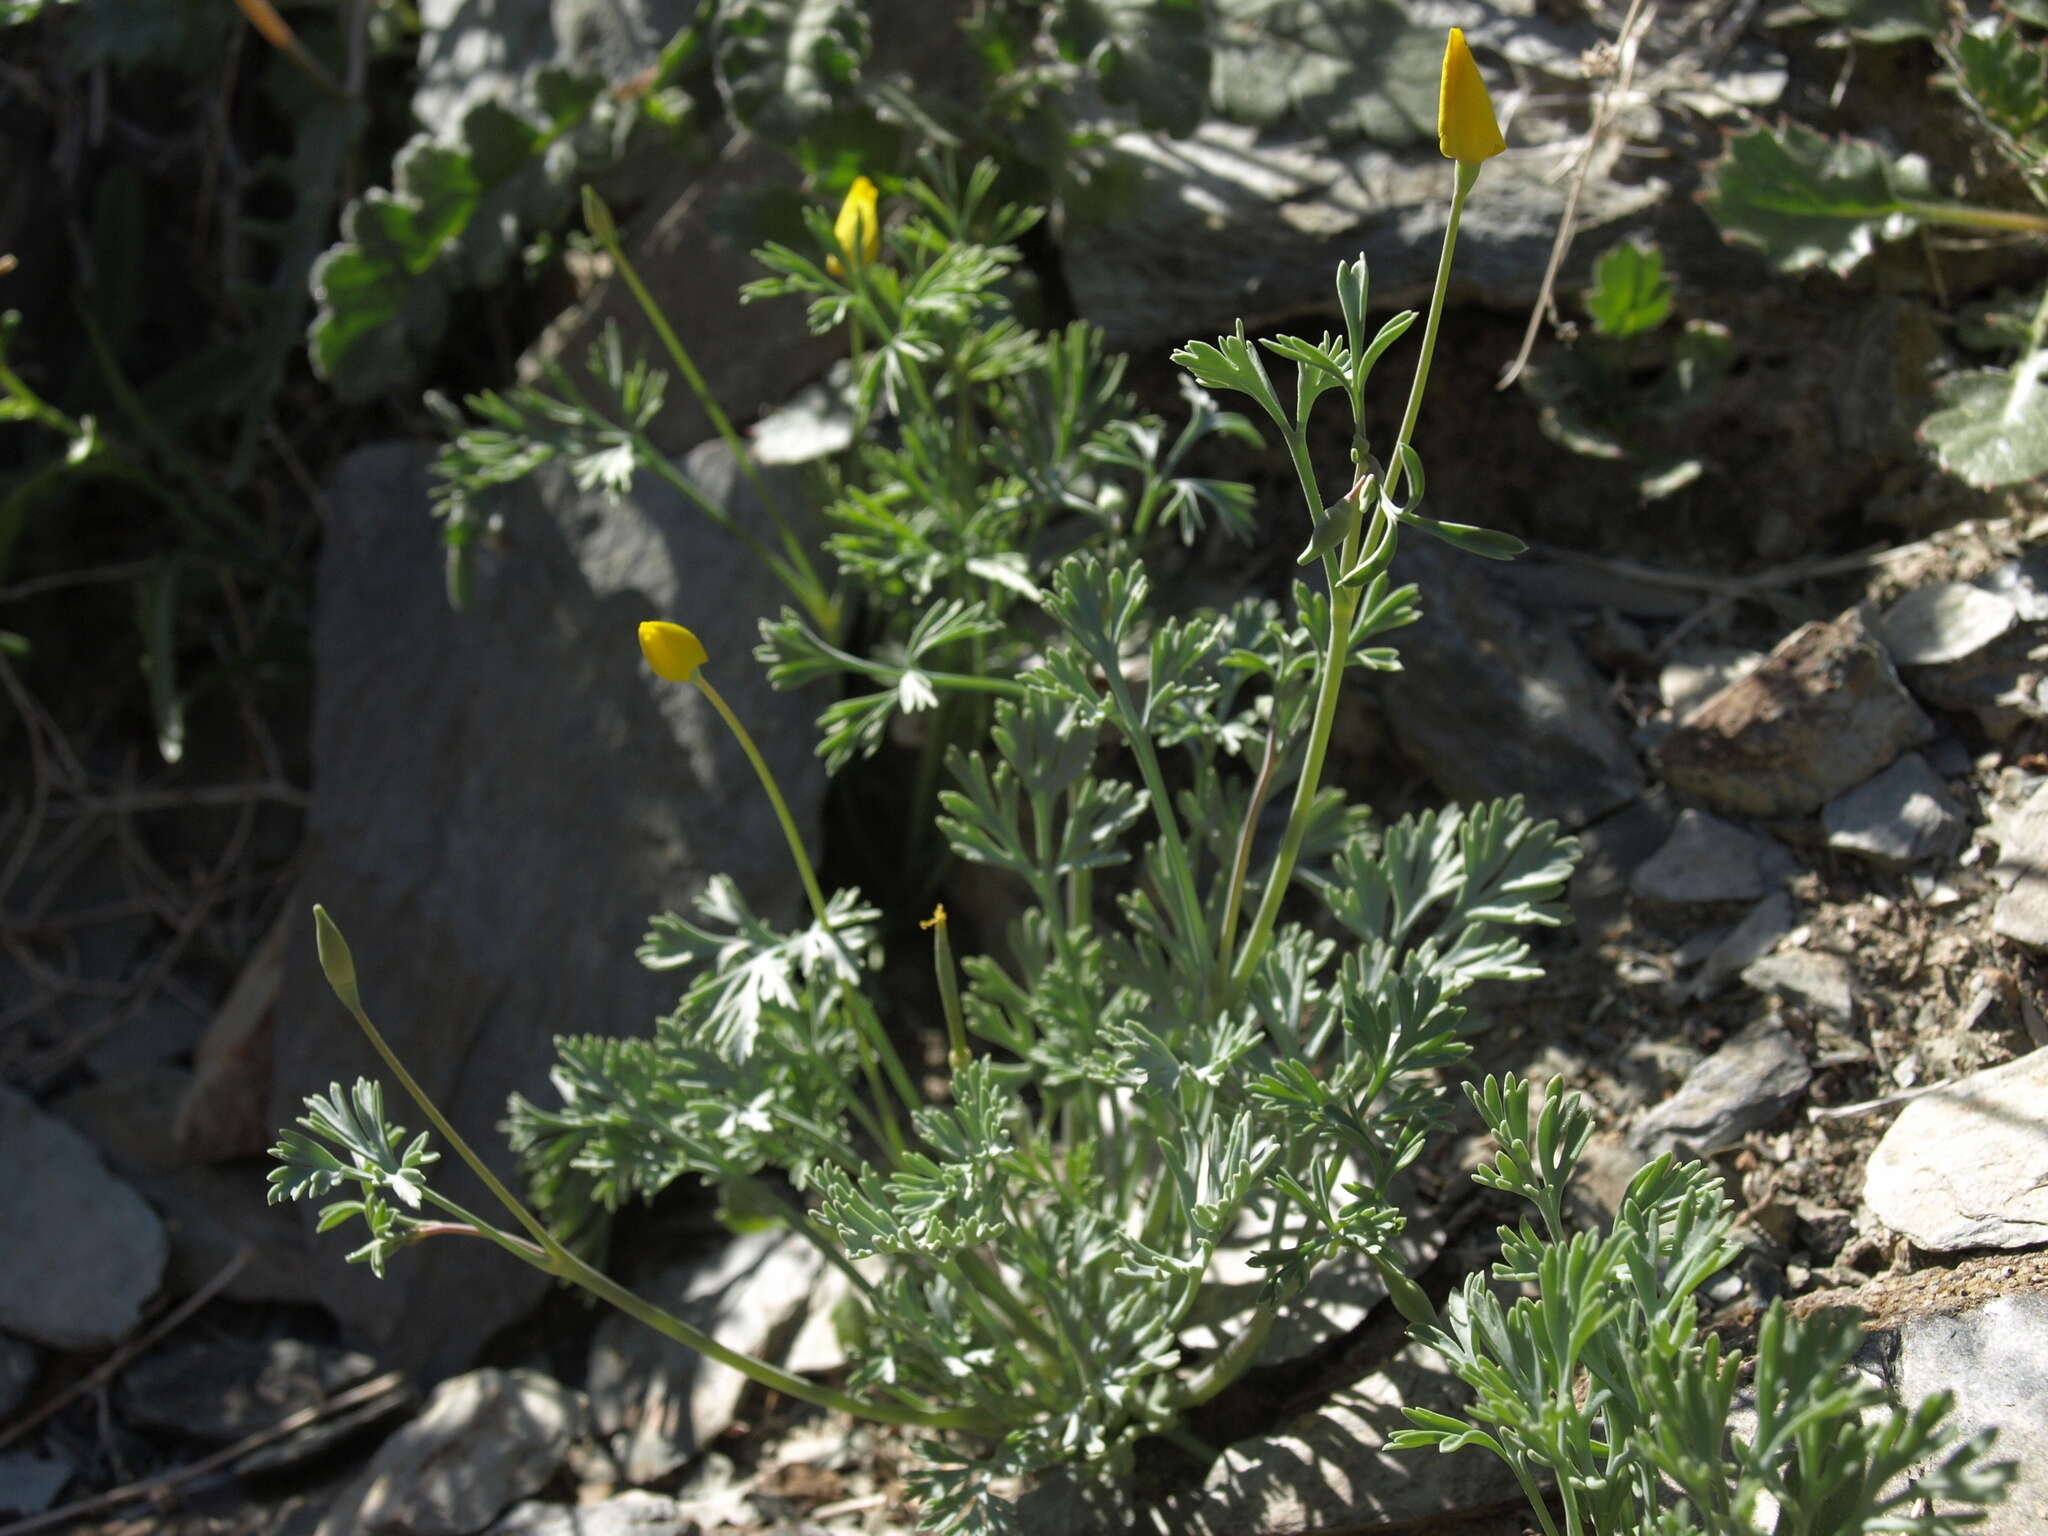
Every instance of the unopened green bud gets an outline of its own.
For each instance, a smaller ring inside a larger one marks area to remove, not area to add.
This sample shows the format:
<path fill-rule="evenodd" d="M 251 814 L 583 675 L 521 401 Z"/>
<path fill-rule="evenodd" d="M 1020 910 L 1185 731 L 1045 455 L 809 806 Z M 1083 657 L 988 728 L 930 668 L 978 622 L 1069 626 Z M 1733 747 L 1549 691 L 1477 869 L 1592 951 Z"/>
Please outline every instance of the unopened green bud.
<path fill-rule="evenodd" d="M 582 189 L 582 206 L 586 226 L 592 236 L 605 245 L 611 245 L 616 239 L 616 225 L 608 207 L 592 185 L 585 184 Z"/>
<path fill-rule="evenodd" d="M 360 999 L 352 952 L 338 927 L 322 906 L 316 904 L 313 909 L 319 960 L 326 978 L 340 1000 L 352 1010 L 359 1007 Z"/>

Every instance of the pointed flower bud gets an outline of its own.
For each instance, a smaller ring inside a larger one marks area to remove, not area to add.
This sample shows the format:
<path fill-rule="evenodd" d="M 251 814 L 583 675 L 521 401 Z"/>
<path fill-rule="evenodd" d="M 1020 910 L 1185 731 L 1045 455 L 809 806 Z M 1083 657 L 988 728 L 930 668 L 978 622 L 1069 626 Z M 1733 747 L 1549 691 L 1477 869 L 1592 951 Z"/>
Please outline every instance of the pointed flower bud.
<path fill-rule="evenodd" d="M 316 904 L 313 909 L 316 931 L 316 948 L 319 962 L 331 987 L 344 1005 L 352 1008 L 358 1005 L 359 995 L 357 979 L 351 950 L 339 929 L 322 905 Z"/>
<path fill-rule="evenodd" d="M 1506 146 L 1487 89 L 1460 27 L 1449 28 L 1441 75 L 1438 126 L 1440 151 L 1445 158 L 1474 165 L 1504 152 Z"/>
<path fill-rule="evenodd" d="M 875 184 L 865 176 L 860 176 L 851 184 L 834 223 L 834 235 L 841 252 L 850 260 L 854 259 L 857 245 L 861 263 L 872 263 L 879 255 L 878 192 Z M 827 268 L 834 275 L 841 275 L 843 268 L 838 255 L 827 257 Z"/>
<path fill-rule="evenodd" d="M 646 660 L 655 673 L 666 680 L 682 683 L 691 681 L 699 668 L 707 662 L 708 656 L 702 644 L 692 631 L 680 625 L 663 621 L 645 621 L 638 626 L 639 641 Z"/>

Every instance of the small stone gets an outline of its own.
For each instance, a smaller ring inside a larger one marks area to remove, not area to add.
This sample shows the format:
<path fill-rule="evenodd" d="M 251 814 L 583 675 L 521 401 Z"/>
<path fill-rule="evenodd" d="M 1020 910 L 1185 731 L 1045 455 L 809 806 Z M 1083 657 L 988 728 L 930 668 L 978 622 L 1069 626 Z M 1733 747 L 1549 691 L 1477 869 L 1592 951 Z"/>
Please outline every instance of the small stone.
<path fill-rule="evenodd" d="M 2048 1468 L 2048 1394 L 2041 1389 L 2048 1378 L 2048 1296 L 2036 1291 L 1995 1297 L 1959 1314 L 1934 1313 L 1908 1319 L 1898 1328 L 1898 1359 L 1894 1368 L 1900 1400 L 1912 1404 L 1935 1392 L 1951 1392 L 1955 1401 L 1943 1425 L 1967 1437 L 1989 1427 L 1998 1431 L 1992 1458 L 2017 1460 L 2022 1473 L 2006 1504 L 1993 1508 L 1985 1524 L 1971 1528 L 1979 1536 L 2036 1536 L 2048 1527 L 2048 1486 L 2042 1482 L 2042 1469 Z"/>
<path fill-rule="evenodd" d="M 1675 1095 L 1646 1114 L 1631 1133 L 1630 1141 L 1652 1158 L 1667 1151 L 1701 1158 L 1735 1145 L 1750 1131 L 1769 1124 L 1802 1095 L 1812 1074 L 1799 1043 L 1775 1016 L 1754 1021 L 1693 1070 Z"/>
<path fill-rule="evenodd" d="M 1757 990 L 1785 997 L 1809 1017 L 1845 1026 L 1852 1021 L 1853 973 L 1849 960 L 1839 955 L 1808 949 L 1791 949 L 1762 957 L 1742 970 L 1743 981 Z"/>
<path fill-rule="evenodd" d="M 1822 818 L 1829 846 L 1865 856 L 1881 866 L 1895 869 L 1952 851 L 1968 829 L 1962 812 L 1926 760 L 1917 753 L 1907 753 L 1878 775 L 1833 800 L 1825 807 Z"/>
<path fill-rule="evenodd" d="M 1717 811 L 1767 818 L 1803 816 L 1882 769 L 1904 750 L 1931 738 L 1934 728 L 1901 683 L 1889 656 L 1871 633 L 1859 611 L 1851 609 L 1832 622 L 1807 624 L 1786 638 L 1754 672 L 1718 692 L 1666 737 L 1652 753 L 1652 764 L 1673 791 L 1702 800 Z"/>
<path fill-rule="evenodd" d="M 136 1327 L 143 1306 L 160 1286 L 169 1249 L 163 1224 L 136 1191 L 109 1174 L 88 1141 L 13 1089 L 0 1087 L 0 1213 L 0 1328 L 58 1349 L 94 1349 L 116 1342 Z"/>
<path fill-rule="evenodd" d="M 685 1521 L 676 1499 L 636 1488 L 598 1503 L 573 1506 L 527 1501 L 515 1505 L 485 1532 L 485 1536 L 693 1536 L 702 1529 L 693 1521 Z"/>
<path fill-rule="evenodd" d="M 660 1479 L 698 1454 L 730 1426 L 749 1380 L 737 1370 L 652 1333 L 636 1322 L 620 1316 L 603 1320 L 590 1349 L 589 1387 L 597 1430 L 608 1437 L 628 1481 L 638 1484 Z M 731 1348 L 763 1359 L 778 1360 L 792 1342 L 819 1282 L 823 1261 L 808 1242 L 786 1231 L 745 1234 L 726 1242 L 716 1254 L 672 1265 L 641 1292 Z"/>
<path fill-rule="evenodd" d="M 1993 879 L 2008 887 L 1992 913 L 1995 933 L 2033 949 L 2048 948 L 2048 783 L 2036 787 L 2016 808 L 1995 810 L 1987 833 L 1999 843 L 2000 855 L 1991 872 Z"/>
<path fill-rule="evenodd" d="M 50 1508 L 76 1471 L 74 1462 L 60 1451 L 46 1447 L 32 1449 L 16 1447 L 0 1453 L 0 1516 L 28 1516 L 42 1513 Z"/>
<path fill-rule="evenodd" d="M 1766 895 L 1708 954 L 1692 984 L 1689 994 L 1696 998 L 1709 998 L 1719 991 L 1732 976 L 1768 954 L 1793 927 L 1794 911 L 1790 896 L 1782 890 Z"/>
<path fill-rule="evenodd" d="M 1894 661 L 1901 666 L 1938 665 L 1958 661 L 1979 651 L 2010 629 L 2018 619 L 2015 608 L 2007 599 L 1967 583 L 1942 583 L 1918 588 L 1905 594 L 1884 613 L 1878 630 Z"/>
<path fill-rule="evenodd" d="M 1669 839 L 1631 878 L 1630 889 L 1639 899 L 1674 906 L 1759 900 L 1796 873 L 1796 863 L 1778 844 L 1705 812 L 1689 810 L 1682 813 Z"/>
<path fill-rule="evenodd" d="M 581 1396 L 535 1371 L 485 1368 L 445 1381 L 433 1392 L 421 1414 L 383 1444 L 362 1474 L 323 1519 L 316 1536 L 466 1536 L 482 1530 L 507 1507 L 536 1493 L 553 1479 L 572 1439 L 584 1432 L 588 1412 Z"/>
<path fill-rule="evenodd" d="M 0 1334 L 0 1422 L 7 1420 L 25 1400 L 40 1372 L 39 1353 L 27 1342 Z"/>
<path fill-rule="evenodd" d="M 2037 1051 L 1942 1087 L 1908 1103 L 1873 1151 L 1866 1172 L 1864 1197 L 1879 1218 L 1922 1248 L 1941 1253 L 1983 1247 L 2022 1248 L 2048 1242 L 2048 1125 L 2039 1109 L 2048 1096 L 2048 1050 Z"/>

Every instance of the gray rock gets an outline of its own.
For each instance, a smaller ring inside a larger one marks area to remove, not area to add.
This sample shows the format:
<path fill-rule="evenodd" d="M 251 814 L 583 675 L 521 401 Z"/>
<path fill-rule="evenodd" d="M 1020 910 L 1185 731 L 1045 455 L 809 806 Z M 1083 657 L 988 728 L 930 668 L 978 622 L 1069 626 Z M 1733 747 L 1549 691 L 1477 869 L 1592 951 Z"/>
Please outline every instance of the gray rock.
<path fill-rule="evenodd" d="M 1777 843 L 1707 813 L 1689 809 L 1682 813 L 1670 837 L 1659 850 L 1635 870 L 1629 889 L 1639 900 L 1670 906 L 1758 901 L 1792 877 L 1798 865 Z"/>
<path fill-rule="evenodd" d="M 1953 851 L 1968 829 L 1962 812 L 1928 762 L 1917 752 L 1908 752 L 1880 774 L 1829 802 L 1821 817 L 1831 847 L 1863 855 L 1883 867 L 1899 868 Z"/>
<path fill-rule="evenodd" d="M 1848 959 L 1839 955 L 1808 949 L 1792 949 L 1764 956 L 1742 970 L 1743 980 L 1753 988 L 1785 997 L 1809 1017 L 1845 1026 L 1851 1022 L 1853 1002 L 1853 969 Z"/>
<path fill-rule="evenodd" d="M 1712 949 L 1690 987 L 1690 996 L 1706 999 L 1718 993 L 1730 978 L 1769 954 L 1793 926 L 1794 910 L 1790 896 L 1780 889 L 1766 896 Z"/>
<path fill-rule="evenodd" d="M 1701 705 L 1654 749 L 1651 765 L 1676 792 L 1702 800 L 1713 810 L 1766 818 L 1802 816 L 1877 773 L 1907 748 L 1929 740 L 1934 730 L 1899 680 L 1891 662 L 1856 609 L 1829 623 L 1806 624 L 1783 641 L 1763 664 Z"/>
<path fill-rule="evenodd" d="M 596 1428 L 611 1439 L 614 1453 L 629 1483 L 645 1483 L 665 1476 L 705 1448 L 730 1425 L 749 1381 L 737 1369 L 704 1357 L 622 1316 L 607 1316 L 592 1343 L 589 1384 Z M 737 1351 L 774 1361 L 792 1342 L 819 1280 L 824 1261 L 806 1240 L 787 1232 L 758 1232 L 735 1237 L 709 1258 L 674 1265 L 639 1292 Z"/>
<path fill-rule="evenodd" d="M 22 1340 L 0 1334 L 0 1422 L 8 1419 L 27 1397 L 40 1372 L 40 1358 L 34 1347 Z"/>
<path fill-rule="evenodd" d="M 176 1338 L 134 1361 L 119 1376 L 118 1399 L 125 1422 L 219 1443 L 233 1442 L 373 1376 L 377 1365 L 369 1356 L 290 1339 L 271 1340 L 211 1335 Z"/>
<path fill-rule="evenodd" d="M 1636 869 L 1667 842 L 1677 820 L 1660 786 L 1651 785 L 1641 797 L 1576 832 L 1582 851 L 1567 892 L 1575 924 L 1584 935 L 1600 935 L 1627 918 L 1629 883 Z"/>
<path fill-rule="evenodd" d="M 2009 600 L 1968 583 L 1939 583 L 1910 590 L 1884 612 L 1878 626 L 1879 634 L 1896 664 L 1903 667 L 1931 666 L 1958 661 L 1978 652 L 2012 628 L 2017 621 L 2016 609 Z"/>
<path fill-rule="evenodd" d="M 1576 828 L 1632 800 L 1643 786 L 1640 769 L 1604 690 L 1561 618 L 1525 615 L 1483 568 L 1487 563 L 1452 551 L 1425 536 L 1409 535 L 1396 558 L 1395 579 L 1418 584 L 1424 618 L 1400 634 L 1401 670 L 1382 676 L 1379 690 L 1392 734 L 1403 753 L 1415 760 L 1446 795 L 1466 802 L 1522 792 L 1534 813 Z"/>
<path fill-rule="evenodd" d="M 784 593 L 748 552 L 667 488 L 644 479 L 628 499 L 576 494 L 559 475 L 525 485 L 507 508 L 502 552 L 479 562 L 470 612 L 452 613 L 445 599 L 423 449 L 384 445 L 351 456 L 334 485 L 319 581 L 310 859 L 301 889 L 332 912 L 353 949 L 368 1010 L 413 1074 L 503 1178 L 518 1180 L 498 1126 L 512 1090 L 546 1099 L 557 1031 L 642 1032 L 675 1004 L 677 979 L 644 971 L 632 957 L 651 913 L 682 907 L 710 873 L 729 873 L 756 911 L 779 921 L 801 898 L 778 823 L 742 753 L 697 690 L 655 680 L 638 654 L 636 622 L 659 615 L 687 621 L 708 647 L 712 673 L 776 774 L 801 829 L 815 839 L 823 775 L 814 753 L 813 700 L 774 692 L 751 657 L 757 617 L 775 611 Z M 318 1295 L 387 1364 L 431 1376 L 467 1365 L 479 1344 L 538 1300 L 546 1280 L 485 1242 L 429 1242 L 398 1256 L 381 1284 L 330 1238 L 319 1245 Z M 292 1122 L 305 1094 L 382 1069 L 324 983 L 306 920 L 289 946 L 279 999 L 270 1123 Z M 745 523 L 759 518 L 722 445 L 710 444 L 685 459 L 685 470 Z M 489 1199 L 445 1151 L 435 1176 L 452 1198 L 489 1210 Z M 392 1095 L 393 1117 L 417 1127 L 411 1105 Z"/>
<path fill-rule="evenodd" d="M 1384 1369 L 1337 1396 L 1323 1408 L 1279 1432 L 1230 1447 L 1212 1469 L 1197 1497 L 1173 1502 L 1157 1513 L 1152 1529 L 1164 1536 L 1239 1536 L 1254 1531 L 1276 1536 L 1400 1524 L 1516 1498 L 1519 1491 L 1512 1474 L 1499 1459 L 1479 1452 L 1447 1456 L 1388 1450 L 1386 1440 L 1396 1431 L 1409 1427 L 1402 1406 L 1425 1406 L 1444 1411 L 1463 1405 L 1468 1394 L 1439 1356 L 1412 1344 Z"/>
<path fill-rule="evenodd" d="M 27 1516 L 39 1514 L 49 1509 L 74 1475 L 77 1466 L 63 1451 L 49 1447 L 17 1447 L 0 1452 L 0 1515 Z"/>
<path fill-rule="evenodd" d="M 1038 1475 L 1013 1505 L 1019 1536 L 1124 1536 L 1139 1529 L 1129 1490 L 1121 1483 L 1066 1464 Z"/>
<path fill-rule="evenodd" d="M 696 1536 L 702 1527 L 684 1517 L 676 1500 L 667 1496 L 635 1488 L 597 1503 L 570 1506 L 532 1501 L 520 1502 L 487 1529 L 485 1536 Z"/>
<path fill-rule="evenodd" d="M 1375 306 L 1420 305 L 1432 285 L 1451 177 L 1433 142 L 1435 91 L 1445 24 L 1461 25 L 1499 91 L 1506 89 L 1505 57 L 1523 86 L 1577 96 L 1584 90 L 1580 57 L 1601 38 L 1594 29 L 1522 0 L 1471 0 L 1453 5 L 1276 7 L 1277 26 L 1292 23 L 1287 39 L 1261 39 L 1276 24 L 1235 18 L 1217 62 L 1215 91 L 1230 120 L 1211 119 L 1185 140 L 1126 130 L 1109 138 L 1093 180 L 1111 193 L 1069 199 L 1063 242 L 1064 269 L 1082 314 L 1109 328 L 1113 346 L 1137 348 L 1216 333 L 1220 317 L 1243 316 L 1249 329 L 1331 309 L 1331 275 L 1338 262 L 1365 252 Z M 1580 139 L 1563 117 L 1532 107 L 1516 115 L 1510 153 L 1491 161 L 1463 216 L 1455 282 L 1477 302 L 1504 309 L 1527 308 L 1540 287 Z M 1607 173 L 1619 143 L 1599 156 L 1584 184 L 1574 269 L 1613 242 L 1619 223 L 1645 224 L 1669 197 L 1661 186 Z M 1675 264 L 1691 272 L 1704 242 L 1672 220 L 1660 232 Z M 1663 119 L 1647 108 L 1631 119 L 1631 139 L 1656 139 Z M 1667 50 L 1647 48 L 1644 67 L 1658 75 Z M 1644 102 L 1680 83 L 1662 76 Z M 1761 69 L 1751 84 L 1772 93 Z"/>
<path fill-rule="evenodd" d="M 512 101 L 528 72 L 541 65 L 558 64 L 601 73 L 616 86 L 655 63 L 661 49 L 691 16 L 691 0 L 423 0 L 419 8 L 421 41 L 412 109 L 422 124 L 437 136 L 452 137 L 467 109 L 483 100 Z"/>
<path fill-rule="evenodd" d="M 1941 1253 L 1981 1247 L 2022 1248 L 2048 1242 L 2048 1126 L 2039 1109 L 2048 1096 L 2048 1050 L 2036 1050 L 2014 1061 L 1980 1071 L 1909 1102 L 1869 1158 L 1863 1195 L 1880 1220 L 1924 1248 Z"/>
<path fill-rule="evenodd" d="M 1996 1297 L 1961 1313 L 1923 1315 L 1900 1324 L 1894 1375 L 1902 1400 L 1910 1405 L 1937 1391 L 1952 1393 L 1955 1401 L 1945 1424 L 1966 1436 L 1988 1428 L 1996 1428 L 1995 1458 L 2017 1460 L 2021 1475 L 2006 1504 L 1994 1508 L 1985 1524 L 1971 1528 L 1983 1536 L 2035 1536 L 2048 1527 L 2048 1391 L 2048 1296 L 2037 1291 Z"/>
<path fill-rule="evenodd" d="M 1631 1143 L 1653 1157 L 1668 1151 L 1679 1155 L 1703 1157 L 1735 1145 L 1749 1132 L 1767 1125 L 1802 1095 L 1812 1074 L 1799 1043 L 1777 1018 L 1756 1019 L 1690 1073 L 1677 1093 L 1643 1117 L 1630 1134 Z"/>
<path fill-rule="evenodd" d="M 2007 888 L 1993 910 L 1993 928 L 1998 934 L 2033 949 L 2048 948 L 2048 784 L 2042 785 L 2015 808 L 1996 809 L 1987 832 L 2000 844 L 2000 858 L 1991 871 L 1993 878 Z"/>
<path fill-rule="evenodd" d="M 1658 675 L 1659 697 L 1675 721 L 1682 721 L 1714 695 L 1751 672 L 1766 659 L 1762 653 L 1731 647 L 1702 647 L 1683 651 L 1662 667 Z"/>
<path fill-rule="evenodd" d="M 2037 621 L 2016 625 L 1984 647 L 1957 661 L 1932 666 L 1904 668 L 1902 676 L 1917 697 L 1935 708 L 1972 715 L 1993 741 L 2007 742 L 2022 725 L 2048 719 L 2048 644 L 2044 644 L 2044 626 Z"/>
<path fill-rule="evenodd" d="M 2010 603 L 2021 620 L 2030 623 L 2048 622 L 2048 553 L 2035 546 L 2018 558 L 1997 567 L 1977 578 L 1976 585 Z"/>
<path fill-rule="evenodd" d="M 112 1168 L 160 1211 L 170 1245 L 162 1284 L 170 1294 L 186 1297 L 206 1285 L 240 1254 L 248 1255 L 223 1292 L 236 1300 L 302 1303 L 314 1298 L 313 1266 L 294 1213 L 288 1207 L 268 1205 L 261 1196 L 267 1164 L 254 1158 L 223 1164 L 198 1164 L 174 1136 L 175 1112 L 192 1084 L 189 1071 L 161 1065 L 88 1085 L 58 1100 L 51 1108 L 97 1146 Z"/>
<path fill-rule="evenodd" d="M 93 1349 L 119 1341 L 139 1322 L 143 1305 L 159 1290 L 169 1249 L 163 1225 L 149 1205 L 129 1186 L 111 1175 L 86 1139 L 15 1090 L 0 1085 L 0 1165 L 7 1173 L 0 1185 L 0 1329 L 58 1349 Z"/>
<path fill-rule="evenodd" d="M 317 1536 L 466 1536 L 484 1529 L 506 1508 L 546 1486 L 561 1465 L 571 1439 L 585 1432 L 587 1413 L 582 1397 L 534 1371 L 481 1369 L 441 1383 L 417 1418 L 388 1439 L 322 1522 Z"/>

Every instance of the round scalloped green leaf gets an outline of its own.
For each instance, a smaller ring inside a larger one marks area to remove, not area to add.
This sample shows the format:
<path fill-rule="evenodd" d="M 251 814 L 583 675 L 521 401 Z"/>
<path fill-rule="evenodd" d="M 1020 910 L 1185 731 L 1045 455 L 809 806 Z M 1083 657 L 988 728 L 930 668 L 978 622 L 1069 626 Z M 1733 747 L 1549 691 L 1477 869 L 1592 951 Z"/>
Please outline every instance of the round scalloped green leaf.
<path fill-rule="evenodd" d="M 1938 409 L 1921 425 L 1921 435 L 1934 449 L 1942 467 L 1976 488 L 1994 488 L 2048 476 L 2048 352 L 2038 353 L 2014 370 L 1977 370 L 1949 376 L 1935 386 Z"/>
<path fill-rule="evenodd" d="M 1086 62 L 1098 78 L 1105 99 L 1134 108 L 1142 127 L 1181 138 L 1195 132 L 1209 100 L 1212 66 L 1207 19 L 1201 0 L 1068 0 L 1054 31 L 1062 51 Z"/>
<path fill-rule="evenodd" d="M 1819 17 L 1844 23 L 1856 37 L 1869 42 L 1891 43 L 1938 36 L 1946 20 L 1942 0 L 1808 0 L 1809 7 Z"/>
<path fill-rule="evenodd" d="M 1839 275 L 1848 273 L 1874 250 L 1878 241 L 1899 239 L 1918 226 L 1903 202 L 1930 193 L 1925 161 L 1910 155 L 1893 160 L 1876 143 L 1850 138 L 1832 139 L 1789 120 L 1775 129 L 1766 127 L 1731 137 L 1727 154 L 1710 168 L 1710 184 L 1701 201 L 1727 238 L 1756 247 L 1781 271 L 1794 272 L 1825 265 Z"/>
<path fill-rule="evenodd" d="M 792 144 L 841 107 L 869 53 L 869 30 L 862 8 L 849 0 L 728 0 L 719 10 L 716 34 L 716 72 L 720 88 L 734 118 L 750 130 L 778 143 Z"/>

